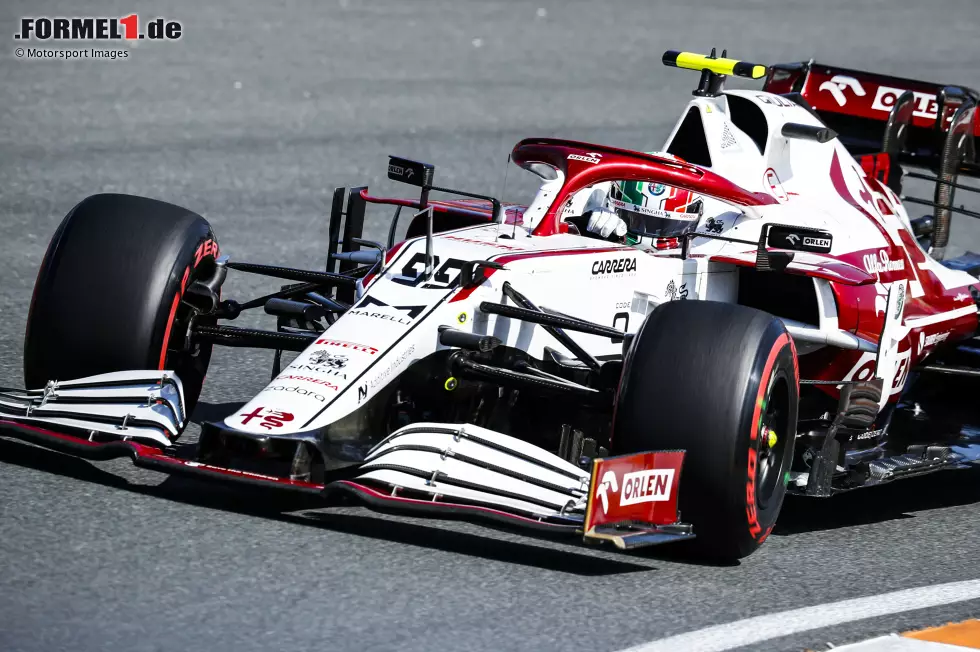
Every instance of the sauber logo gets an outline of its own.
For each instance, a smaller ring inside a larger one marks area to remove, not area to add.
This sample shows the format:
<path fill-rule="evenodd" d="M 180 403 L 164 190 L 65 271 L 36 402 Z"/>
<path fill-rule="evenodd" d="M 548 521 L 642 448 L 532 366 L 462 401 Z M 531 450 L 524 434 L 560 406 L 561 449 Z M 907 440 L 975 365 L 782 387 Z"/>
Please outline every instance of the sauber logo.
<path fill-rule="evenodd" d="M 620 497 L 620 506 L 627 506 L 641 503 L 665 501 L 670 499 L 671 489 L 674 473 L 674 469 L 649 469 L 625 474 L 623 480 L 623 487 Z"/>
<path fill-rule="evenodd" d="M 607 493 L 610 489 L 614 493 L 619 491 L 618 483 L 615 472 L 610 470 L 605 472 L 599 485 L 596 491 L 595 497 L 601 500 L 602 506 L 602 510 L 604 514 L 608 513 L 608 498 Z"/>
<path fill-rule="evenodd" d="M 843 106 L 848 102 L 844 90 L 848 88 L 858 97 L 864 97 L 866 93 L 859 81 L 853 77 L 842 75 L 835 75 L 829 80 L 824 82 L 819 86 L 819 90 L 825 90 L 831 93 L 832 96 L 839 106 Z"/>

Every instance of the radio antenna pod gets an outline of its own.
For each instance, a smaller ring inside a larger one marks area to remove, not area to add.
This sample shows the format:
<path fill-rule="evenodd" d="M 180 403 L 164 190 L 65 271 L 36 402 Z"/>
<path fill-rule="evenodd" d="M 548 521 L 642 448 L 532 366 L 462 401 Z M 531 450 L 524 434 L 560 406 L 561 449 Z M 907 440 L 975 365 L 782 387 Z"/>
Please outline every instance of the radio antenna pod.
<path fill-rule="evenodd" d="M 723 89 L 725 80 L 728 75 L 757 79 L 764 77 L 768 71 L 766 66 L 727 58 L 727 50 L 723 50 L 721 58 L 716 57 L 716 49 L 712 48 L 711 54 L 707 55 L 669 50 L 664 53 L 662 60 L 665 66 L 701 71 L 701 77 L 698 88 L 692 93 L 696 96 L 711 97 L 719 95 Z"/>

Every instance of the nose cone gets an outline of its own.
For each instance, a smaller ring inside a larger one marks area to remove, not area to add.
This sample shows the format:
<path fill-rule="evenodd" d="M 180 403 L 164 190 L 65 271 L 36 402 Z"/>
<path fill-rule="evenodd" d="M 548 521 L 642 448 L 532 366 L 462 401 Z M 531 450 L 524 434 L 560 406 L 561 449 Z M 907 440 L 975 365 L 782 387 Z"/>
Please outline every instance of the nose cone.
<path fill-rule="evenodd" d="M 379 348 L 339 339 L 321 337 L 283 369 L 281 373 L 237 413 L 229 416 L 224 421 L 225 425 L 236 430 L 258 434 L 269 434 L 279 436 L 308 429 L 310 422 L 333 404 L 350 385 L 353 379 L 364 373 L 379 356 Z M 330 330 L 353 330 L 343 317 Z"/>

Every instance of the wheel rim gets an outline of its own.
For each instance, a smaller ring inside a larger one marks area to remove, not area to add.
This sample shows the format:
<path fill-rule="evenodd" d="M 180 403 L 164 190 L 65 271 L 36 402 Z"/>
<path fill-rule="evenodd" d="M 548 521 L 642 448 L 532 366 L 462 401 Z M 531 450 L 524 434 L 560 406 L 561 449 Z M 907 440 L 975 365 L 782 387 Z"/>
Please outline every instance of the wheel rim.
<path fill-rule="evenodd" d="M 789 417 L 790 398 L 788 381 L 783 373 L 772 376 L 763 404 L 763 409 L 755 444 L 757 453 L 758 465 L 756 476 L 755 497 L 759 509 L 765 509 L 774 497 L 779 487 L 784 484 L 784 466 L 787 449 L 792 439 L 790 430 Z"/>

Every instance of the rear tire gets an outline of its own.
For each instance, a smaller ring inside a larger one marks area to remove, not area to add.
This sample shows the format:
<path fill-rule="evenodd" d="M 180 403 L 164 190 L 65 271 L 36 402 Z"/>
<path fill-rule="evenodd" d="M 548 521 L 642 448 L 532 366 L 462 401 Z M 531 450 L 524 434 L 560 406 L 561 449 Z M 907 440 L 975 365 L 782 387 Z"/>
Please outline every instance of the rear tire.
<path fill-rule="evenodd" d="M 212 276 L 218 251 L 217 242 L 208 222 L 194 212 L 162 201 L 120 194 L 101 194 L 86 198 L 71 210 L 53 235 L 36 280 L 25 337 L 24 374 L 27 388 L 43 387 L 48 380 L 67 380 L 108 372 L 138 369 L 172 369 L 182 380 L 189 414 L 199 397 L 210 358 L 212 345 L 198 345 L 191 351 L 182 350 L 192 309 L 180 300 L 191 281 Z"/>
<path fill-rule="evenodd" d="M 780 320 L 766 313 L 742 306 L 706 301 L 675 301 L 657 306 L 640 328 L 627 354 L 617 400 L 612 445 L 617 454 L 663 449 L 686 449 L 679 498 L 681 519 L 694 525 L 695 547 L 704 555 L 718 559 L 737 559 L 752 553 L 765 541 L 775 522 L 783 501 L 795 440 L 799 388 L 795 346 Z"/>

